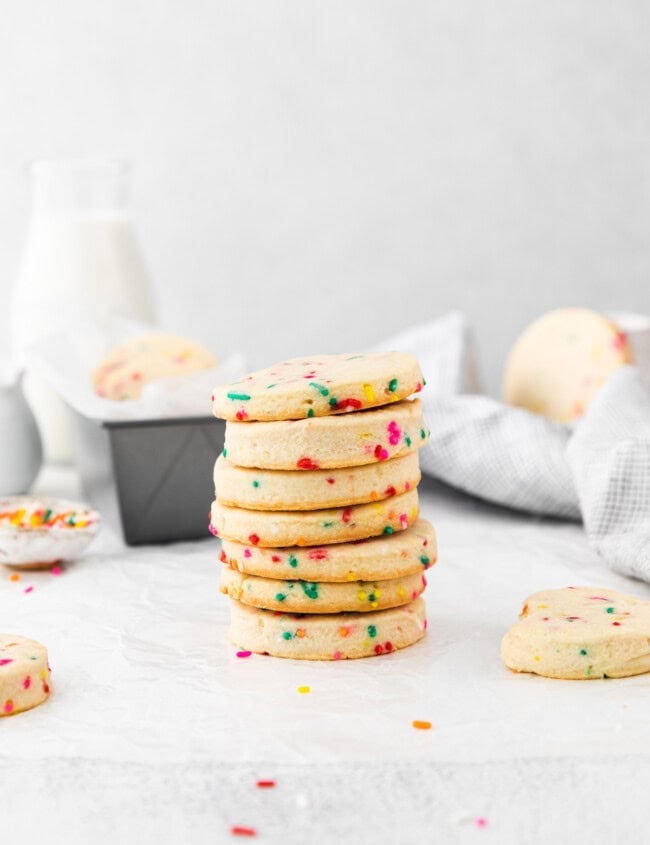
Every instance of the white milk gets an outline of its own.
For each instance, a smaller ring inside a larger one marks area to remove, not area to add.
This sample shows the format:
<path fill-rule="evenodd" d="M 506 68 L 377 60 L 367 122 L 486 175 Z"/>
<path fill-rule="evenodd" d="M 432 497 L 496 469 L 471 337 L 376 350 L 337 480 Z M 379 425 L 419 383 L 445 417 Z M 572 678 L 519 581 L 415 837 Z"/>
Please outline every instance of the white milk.
<path fill-rule="evenodd" d="M 39 162 L 34 168 L 34 208 L 28 231 L 22 260 L 13 290 L 11 330 L 14 356 L 20 364 L 23 352 L 33 343 L 61 330 L 72 331 L 80 318 L 86 316 L 97 318 L 114 315 L 150 323 L 154 320 L 153 300 L 148 279 L 133 232 L 125 201 L 127 172 L 123 163 Z M 27 372 L 25 391 L 39 423 L 47 460 L 68 462 L 72 456 L 67 416 L 62 402 L 35 374 Z"/>

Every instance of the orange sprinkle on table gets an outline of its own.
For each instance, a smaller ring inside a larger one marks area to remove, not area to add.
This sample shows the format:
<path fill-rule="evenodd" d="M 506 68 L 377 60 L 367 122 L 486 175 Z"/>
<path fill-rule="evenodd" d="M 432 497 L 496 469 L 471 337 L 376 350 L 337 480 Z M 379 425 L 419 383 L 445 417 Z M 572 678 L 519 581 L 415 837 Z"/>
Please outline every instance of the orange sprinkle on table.
<path fill-rule="evenodd" d="M 13 582 L 16 582 L 21 579 L 19 573 L 14 573 L 13 573 L 9 576 L 9 580 Z"/>
<path fill-rule="evenodd" d="M 431 729 L 432 725 L 430 721 L 417 720 L 412 721 L 412 726 L 417 729 L 423 730 L 427 730 Z"/>

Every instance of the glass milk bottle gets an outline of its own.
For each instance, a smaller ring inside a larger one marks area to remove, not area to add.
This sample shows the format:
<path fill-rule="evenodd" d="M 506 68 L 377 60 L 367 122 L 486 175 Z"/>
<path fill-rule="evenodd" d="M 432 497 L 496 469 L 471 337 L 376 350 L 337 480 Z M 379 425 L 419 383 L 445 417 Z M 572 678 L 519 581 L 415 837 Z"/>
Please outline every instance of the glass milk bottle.
<path fill-rule="evenodd" d="M 134 235 L 128 204 L 130 166 L 121 160 L 40 160 L 31 167 L 33 205 L 24 251 L 13 291 L 11 316 L 12 350 L 17 363 L 21 364 L 24 352 L 29 346 L 51 334 L 73 329 L 79 318 L 114 315 L 150 323 L 154 321 L 154 307 L 151 289 Z M 35 374 L 27 372 L 25 391 L 39 423 L 47 459 L 51 461 L 70 461 L 72 456 L 69 425 L 62 401 Z"/>

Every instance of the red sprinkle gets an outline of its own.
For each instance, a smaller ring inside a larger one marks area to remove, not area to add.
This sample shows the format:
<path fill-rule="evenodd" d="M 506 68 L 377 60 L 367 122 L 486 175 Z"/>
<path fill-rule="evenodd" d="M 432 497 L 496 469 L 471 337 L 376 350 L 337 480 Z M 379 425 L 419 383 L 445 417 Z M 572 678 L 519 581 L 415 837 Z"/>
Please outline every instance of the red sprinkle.
<path fill-rule="evenodd" d="M 23 688 L 27 690 L 28 689 L 30 688 L 31 684 L 31 677 L 27 675 L 23 681 Z"/>
<path fill-rule="evenodd" d="M 331 477 L 328 477 L 326 480 L 328 484 L 333 484 L 335 483 L 335 479 Z"/>
<path fill-rule="evenodd" d="M 362 402 L 355 398 L 346 398 L 336 403 L 333 407 L 334 410 L 342 410 L 349 407 L 357 410 L 362 407 Z"/>
<path fill-rule="evenodd" d="M 386 449 L 381 446 L 381 444 L 377 444 L 374 450 L 374 455 L 376 459 L 381 461 L 388 459 L 388 453 Z"/>
<path fill-rule="evenodd" d="M 279 563 L 281 559 L 280 556 L 274 554 L 274 555 L 271 556 L 271 559 L 273 563 Z"/>
<path fill-rule="evenodd" d="M 258 780 L 256 784 L 258 788 L 272 788 L 276 786 L 275 780 Z"/>
<path fill-rule="evenodd" d="M 342 513 L 342 519 L 344 523 L 348 523 L 350 521 L 352 512 L 350 508 L 345 508 Z"/>
<path fill-rule="evenodd" d="M 318 469 L 318 464 L 312 460 L 308 457 L 303 457 L 298 460 L 296 465 L 298 469 L 309 470 L 313 470 Z"/>
<path fill-rule="evenodd" d="M 309 560 L 322 560 L 327 559 L 328 553 L 326 549 L 320 548 L 314 548 L 309 550 L 308 555 Z"/>
<path fill-rule="evenodd" d="M 256 545 L 258 544 L 260 539 L 259 536 L 253 533 L 254 534 L 249 535 L 249 538 L 248 538 L 251 543 L 251 544 Z"/>
<path fill-rule="evenodd" d="M 387 641 L 384 646 L 386 652 L 390 652 L 393 650 L 393 646 L 391 642 L 389 641 Z"/>
<path fill-rule="evenodd" d="M 384 649 L 382 645 L 381 644 L 377 644 L 374 649 L 375 653 L 379 655 L 383 654 Z"/>
<path fill-rule="evenodd" d="M 391 485 L 391 486 L 387 487 L 385 491 L 386 496 L 390 497 L 395 496 L 397 491 L 396 491 L 395 487 Z"/>
<path fill-rule="evenodd" d="M 620 626 L 621 624 L 620 622 L 616 622 L 616 621 L 611 624 L 614 626 Z"/>
<path fill-rule="evenodd" d="M 223 563 L 227 563 L 227 557 L 225 552 L 222 548 L 221 554 L 220 552 L 219 560 Z"/>
<path fill-rule="evenodd" d="M 232 826 L 231 829 L 231 834 L 235 836 L 240 836 L 253 837 L 257 835 L 257 832 L 254 828 L 242 826 Z"/>

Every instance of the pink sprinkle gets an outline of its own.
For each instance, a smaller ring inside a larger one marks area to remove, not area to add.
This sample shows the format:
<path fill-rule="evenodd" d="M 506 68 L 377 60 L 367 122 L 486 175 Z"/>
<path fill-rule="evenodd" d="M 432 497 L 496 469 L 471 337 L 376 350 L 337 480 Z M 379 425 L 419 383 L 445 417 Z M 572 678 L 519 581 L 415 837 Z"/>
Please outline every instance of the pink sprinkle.
<path fill-rule="evenodd" d="M 591 600 L 608 601 L 609 601 L 609 599 L 605 597 L 599 596 L 591 596 L 589 597 Z"/>
<path fill-rule="evenodd" d="M 342 655 L 340 651 L 336 651 L 335 653 L 334 651 L 333 658 L 334 660 L 338 660 L 341 659 Z"/>
<path fill-rule="evenodd" d="M 428 626 L 428 621 L 425 617 L 423 624 L 423 629 L 426 630 L 427 630 Z"/>
<path fill-rule="evenodd" d="M 6 713 L 10 713 L 13 711 L 14 707 L 13 703 L 10 699 L 5 702 L 4 708 L 4 712 Z"/>
<path fill-rule="evenodd" d="M 30 593 L 34 590 L 33 586 L 29 586 L 24 589 L 24 593 Z"/>
<path fill-rule="evenodd" d="M 387 450 L 378 443 L 374 450 L 374 455 L 376 459 L 380 461 L 387 460 L 389 456 Z"/>
<path fill-rule="evenodd" d="M 55 576 L 60 576 L 62 573 L 62 569 L 60 566 L 56 565 L 54 566 L 53 566 L 51 570 L 51 574 Z"/>
<path fill-rule="evenodd" d="M 408 527 L 408 519 L 407 515 L 403 513 L 404 514 L 400 514 L 399 518 L 402 529 Z"/>
<path fill-rule="evenodd" d="M 251 656 L 252 652 L 247 650 L 245 651 L 238 651 L 235 655 L 239 658 L 247 658 Z"/>
<path fill-rule="evenodd" d="M 398 445 L 401 434 L 401 431 L 398 425 L 395 421 L 391 421 L 388 425 L 387 428 L 389 436 L 389 443 L 392 445 Z"/>
<path fill-rule="evenodd" d="M 209 525 L 209 530 L 212 535 L 216 537 L 217 535 L 218 537 L 218 532 L 217 530 L 211 522 Z"/>
<path fill-rule="evenodd" d="M 245 558 L 250 558 L 252 555 L 251 551 L 249 548 L 245 548 L 243 553 Z"/>
<path fill-rule="evenodd" d="M 23 688 L 26 690 L 30 688 L 31 684 L 31 677 L 27 675 L 23 681 Z"/>
<path fill-rule="evenodd" d="M 13 662 L 13 659 L 5 658 L 4 659 L 0 659 L 0 666 L 4 666 L 9 664 Z"/>
<path fill-rule="evenodd" d="M 485 828 L 487 825 L 487 819 L 483 817 L 476 817 L 475 822 L 476 826 L 480 828 Z"/>

